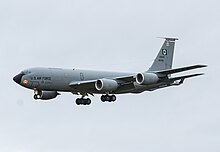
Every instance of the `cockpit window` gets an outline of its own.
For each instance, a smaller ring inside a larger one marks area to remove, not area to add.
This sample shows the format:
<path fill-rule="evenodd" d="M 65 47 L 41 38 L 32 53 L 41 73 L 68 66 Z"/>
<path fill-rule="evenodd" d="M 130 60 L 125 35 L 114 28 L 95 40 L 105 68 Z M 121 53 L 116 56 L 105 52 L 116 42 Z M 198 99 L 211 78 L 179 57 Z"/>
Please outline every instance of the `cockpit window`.
<path fill-rule="evenodd" d="M 20 73 L 22 74 L 30 74 L 31 72 L 27 70 L 25 70 Z"/>

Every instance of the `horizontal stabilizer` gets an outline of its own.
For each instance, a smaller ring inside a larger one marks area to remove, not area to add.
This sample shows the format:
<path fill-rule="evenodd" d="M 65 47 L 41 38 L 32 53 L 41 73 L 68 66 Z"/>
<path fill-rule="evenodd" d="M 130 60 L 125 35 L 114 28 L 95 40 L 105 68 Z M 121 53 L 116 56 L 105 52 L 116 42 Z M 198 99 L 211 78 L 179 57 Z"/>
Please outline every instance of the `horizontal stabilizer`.
<path fill-rule="evenodd" d="M 173 41 L 180 40 L 178 38 L 166 37 L 156 37 L 159 38 L 164 39 L 168 41 Z"/>
<path fill-rule="evenodd" d="M 183 76 L 171 78 L 168 80 L 173 81 L 184 79 L 193 77 L 197 76 L 204 75 L 204 73 L 199 73 L 201 74 L 194 74 Z"/>
<path fill-rule="evenodd" d="M 174 69 L 164 70 L 156 72 L 158 74 L 167 75 L 175 73 L 177 73 L 189 70 L 200 68 L 207 67 L 207 65 L 192 65 L 194 66 L 190 66 L 179 68 Z"/>

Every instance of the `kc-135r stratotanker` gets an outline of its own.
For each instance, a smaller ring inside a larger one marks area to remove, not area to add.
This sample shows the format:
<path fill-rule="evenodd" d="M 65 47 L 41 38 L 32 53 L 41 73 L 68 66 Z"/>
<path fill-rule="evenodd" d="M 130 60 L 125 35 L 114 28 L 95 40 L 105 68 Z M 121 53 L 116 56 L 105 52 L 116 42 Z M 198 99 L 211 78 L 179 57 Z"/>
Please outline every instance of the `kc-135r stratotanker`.
<path fill-rule="evenodd" d="M 136 93 L 140 93 L 146 91 L 152 91 L 161 88 L 172 86 L 180 85 L 187 78 L 203 75 L 203 73 L 192 74 L 183 76 L 171 77 L 171 74 L 178 73 L 184 71 L 200 68 L 206 67 L 206 65 L 195 65 L 172 69 L 173 56 L 174 52 L 175 41 L 179 39 L 176 38 L 164 38 L 165 40 L 160 50 L 151 67 L 146 71 L 138 73 L 109 72 L 74 69 L 48 68 L 31 68 L 23 71 L 14 77 L 13 80 L 20 85 L 27 88 L 34 90 L 34 99 L 38 99 L 47 100 L 52 99 L 61 94 L 57 92 L 70 92 L 77 95 L 81 95 L 81 98 L 76 98 L 76 105 L 87 105 L 91 104 L 91 100 L 85 97 L 89 95 L 101 94 L 101 101 L 106 102 L 104 101 L 112 102 L 116 100 L 115 94 Z"/>

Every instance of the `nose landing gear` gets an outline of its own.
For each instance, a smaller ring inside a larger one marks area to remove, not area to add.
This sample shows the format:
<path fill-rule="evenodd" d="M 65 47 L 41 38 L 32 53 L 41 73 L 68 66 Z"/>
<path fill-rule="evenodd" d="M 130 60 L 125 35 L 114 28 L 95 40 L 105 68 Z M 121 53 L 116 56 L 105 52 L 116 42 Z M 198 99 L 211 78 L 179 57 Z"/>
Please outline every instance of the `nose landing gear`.
<path fill-rule="evenodd" d="M 41 98 L 42 92 L 35 89 L 34 90 L 34 94 L 33 98 L 36 100 Z"/>

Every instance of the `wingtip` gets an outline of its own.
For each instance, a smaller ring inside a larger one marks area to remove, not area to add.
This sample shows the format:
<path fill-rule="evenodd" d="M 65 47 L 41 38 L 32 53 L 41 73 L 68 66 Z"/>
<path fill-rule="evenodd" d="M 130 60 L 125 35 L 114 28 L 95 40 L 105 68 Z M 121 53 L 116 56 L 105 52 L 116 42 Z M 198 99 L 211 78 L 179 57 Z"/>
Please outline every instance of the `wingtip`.
<path fill-rule="evenodd" d="M 205 75 L 205 73 L 198 73 L 200 74 L 196 74 L 196 76 Z"/>
<path fill-rule="evenodd" d="M 204 67 L 208 67 L 208 65 L 197 65 L 202 68 Z"/>

